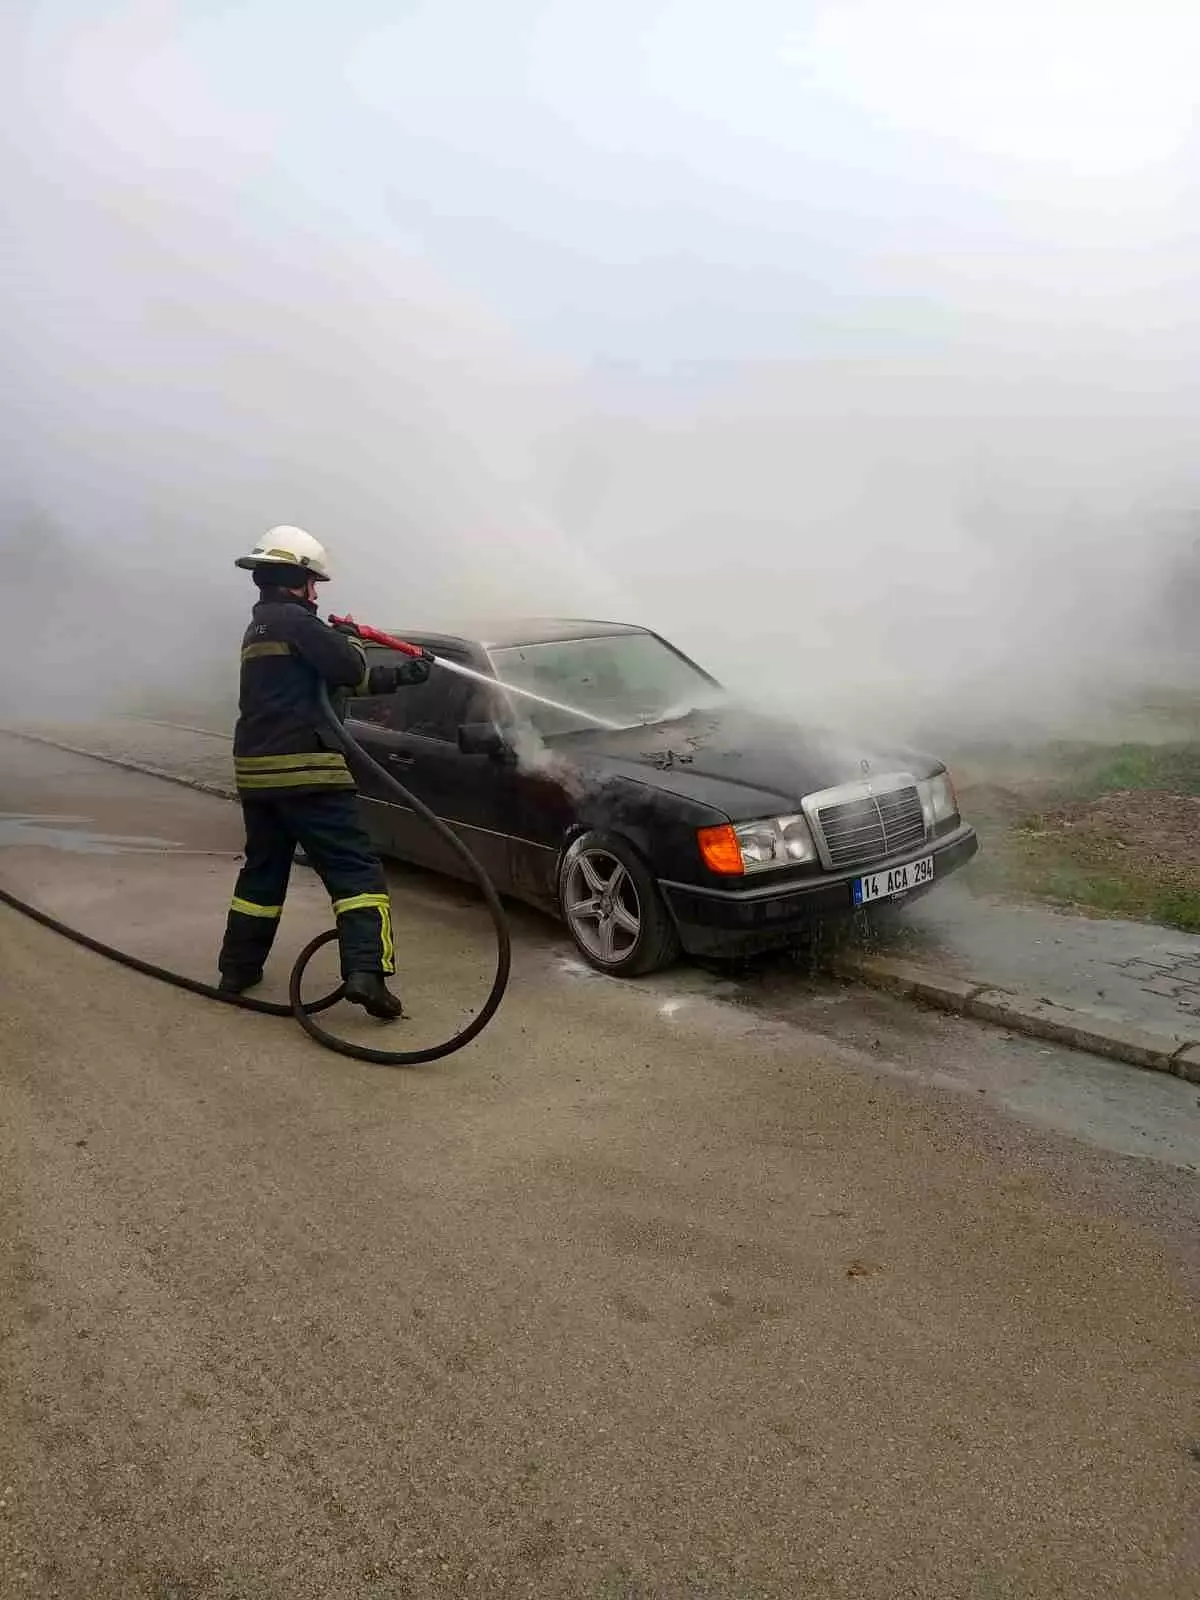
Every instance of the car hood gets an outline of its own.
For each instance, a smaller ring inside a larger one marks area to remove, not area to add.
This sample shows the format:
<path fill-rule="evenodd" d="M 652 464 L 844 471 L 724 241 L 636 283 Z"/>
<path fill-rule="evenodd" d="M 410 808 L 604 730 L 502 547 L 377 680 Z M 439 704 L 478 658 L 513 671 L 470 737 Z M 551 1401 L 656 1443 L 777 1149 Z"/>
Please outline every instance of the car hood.
<path fill-rule="evenodd" d="M 589 730 L 562 741 L 561 748 L 591 766 L 620 770 L 642 782 L 696 798 L 711 798 L 728 811 L 740 791 L 747 805 L 735 807 L 745 815 L 762 814 L 762 801 L 769 801 L 772 809 L 793 809 L 809 793 L 873 775 L 903 770 L 921 779 L 940 769 L 940 761 L 900 745 L 883 745 L 851 734 L 816 728 L 731 704 L 694 712 L 680 719 L 617 731 Z"/>

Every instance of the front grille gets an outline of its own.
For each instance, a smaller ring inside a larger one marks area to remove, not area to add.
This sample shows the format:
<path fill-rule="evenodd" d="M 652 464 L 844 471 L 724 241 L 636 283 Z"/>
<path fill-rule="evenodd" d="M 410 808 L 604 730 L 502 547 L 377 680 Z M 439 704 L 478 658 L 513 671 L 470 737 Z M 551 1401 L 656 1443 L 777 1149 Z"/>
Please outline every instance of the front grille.
<path fill-rule="evenodd" d="M 910 786 L 817 808 L 817 819 L 824 837 L 831 867 L 838 868 L 869 864 L 924 845 L 926 837 L 925 819 L 918 790 Z"/>

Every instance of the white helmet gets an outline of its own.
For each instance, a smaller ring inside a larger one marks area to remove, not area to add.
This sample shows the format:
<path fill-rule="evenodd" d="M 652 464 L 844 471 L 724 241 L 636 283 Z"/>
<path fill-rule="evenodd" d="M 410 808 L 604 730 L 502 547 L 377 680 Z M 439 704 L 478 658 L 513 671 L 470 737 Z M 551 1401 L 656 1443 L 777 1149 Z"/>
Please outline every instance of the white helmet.
<path fill-rule="evenodd" d="M 239 568 L 250 570 L 267 565 L 282 565 L 303 568 L 315 581 L 327 581 L 329 577 L 327 552 L 323 546 L 307 532 L 295 526 L 279 525 L 271 529 L 259 541 L 249 555 L 238 558 L 234 564 Z"/>

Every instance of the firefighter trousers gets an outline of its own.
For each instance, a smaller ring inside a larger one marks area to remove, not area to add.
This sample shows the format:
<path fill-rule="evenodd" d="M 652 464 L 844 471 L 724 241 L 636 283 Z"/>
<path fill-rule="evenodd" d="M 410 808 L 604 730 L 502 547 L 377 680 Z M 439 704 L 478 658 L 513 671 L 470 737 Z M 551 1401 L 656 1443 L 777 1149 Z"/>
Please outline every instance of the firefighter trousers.
<path fill-rule="evenodd" d="M 360 820 L 356 793 L 348 789 L 317 794 L 241 797 L 246 839 L 244 863 L 235 886 L 219 961 L 221 974 L 245 979 L 260 974 L 273 945 L 288 886 L 296 845 L 301 844 L 332 900 L 337 926 L 343 979 L 353 972 L 393 973 L 395 969 L 391 914 L 383 870 Z"/>

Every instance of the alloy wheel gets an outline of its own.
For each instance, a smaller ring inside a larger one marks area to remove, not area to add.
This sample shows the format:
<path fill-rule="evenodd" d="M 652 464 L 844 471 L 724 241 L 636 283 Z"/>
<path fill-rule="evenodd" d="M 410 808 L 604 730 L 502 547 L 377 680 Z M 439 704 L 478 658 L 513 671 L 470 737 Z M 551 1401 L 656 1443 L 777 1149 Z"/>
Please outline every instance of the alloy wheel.
<path fill-rule="evenodd" d="M 642 911 L 637 889 L 625 865 L 613 855 L 601 849 L 583 850 L 570 860 L 565 879 L 563 902 L 568 925 L 578 942 L 600 963 L 614 966 L 630 956 L 637 946 L 642 933 Z"/>

